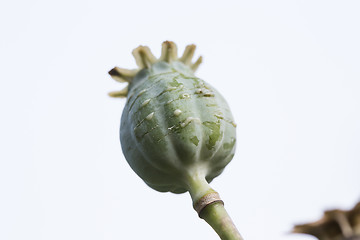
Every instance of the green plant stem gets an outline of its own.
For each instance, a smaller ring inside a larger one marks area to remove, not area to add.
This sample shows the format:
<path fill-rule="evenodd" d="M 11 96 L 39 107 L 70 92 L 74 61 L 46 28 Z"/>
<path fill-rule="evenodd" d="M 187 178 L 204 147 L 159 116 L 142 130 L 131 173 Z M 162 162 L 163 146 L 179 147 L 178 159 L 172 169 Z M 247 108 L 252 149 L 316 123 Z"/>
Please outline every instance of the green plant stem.
<path fill-rule="evenodd" d="M 217 201 L 206 205 L 201 211 L 200 209 L 199 217 L 205 220 L 216 232 L 222 240 L 243 240 L 243 239 L 237 229 L 226 210 L 222 201 Z M 203 176 L 199 175 L 193 175 L 189 180 L 189 192 L 193 201 L 194 209 L 197 204 L 200 201 L 206 196 L 210 194 L 217 193 L 210 186 Z"/>
<path fill-rule="evenodd" d="M 221 202 L 216 202 L 212 204 L 210 204 L 203 209 L 200 213 L 200 218 L 204 219 L 216 232 L 222 240 L 243 240 L 243 239 L 237 229 Z"/>

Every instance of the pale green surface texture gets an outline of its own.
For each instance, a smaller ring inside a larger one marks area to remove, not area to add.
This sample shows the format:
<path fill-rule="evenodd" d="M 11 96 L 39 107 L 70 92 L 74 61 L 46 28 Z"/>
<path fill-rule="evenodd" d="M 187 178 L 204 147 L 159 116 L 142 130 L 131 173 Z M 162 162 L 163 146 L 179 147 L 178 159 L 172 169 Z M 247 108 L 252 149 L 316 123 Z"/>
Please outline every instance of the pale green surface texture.
<path fill-rule="evenodd" d="M 195 77 L 191 68 L 179 61 L 169 62 L 161 61 L 151 66 L 151 68 L 141 70 L 130 83 L 127 98 L 127 102 L 123 111 L 121 122 L 120 135 L 123 152 L 132 169 L 153 189 L 163 192 L 169 191 L 176 193 L 181 193 L 189 190 L 189 178 L 196 176 L 205 177 L 208 182 L 220 174 L 233 157 L 235 149 L 236 134 L 234 121 L 228 105 L 222 96 L 212 87 L 201 79 Z"/>

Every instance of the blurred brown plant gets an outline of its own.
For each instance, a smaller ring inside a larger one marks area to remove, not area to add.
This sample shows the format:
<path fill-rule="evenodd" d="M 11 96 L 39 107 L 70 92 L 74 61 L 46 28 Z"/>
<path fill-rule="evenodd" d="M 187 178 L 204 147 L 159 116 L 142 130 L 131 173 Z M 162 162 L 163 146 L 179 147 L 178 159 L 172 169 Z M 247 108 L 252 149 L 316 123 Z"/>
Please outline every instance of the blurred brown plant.
<path fill-rule="evenodd" d="M 346 211 L 337 209 L 325 211 L 323 217 L 319 220 L 315 222 L 305 224 L 297 225 L 293 228 L 293 233 L 301 233 L 308 234 L 312 235 L 316 237 L 320 240 L 360 240 L 360 203 L 357 203 L 353 209 Z"/>

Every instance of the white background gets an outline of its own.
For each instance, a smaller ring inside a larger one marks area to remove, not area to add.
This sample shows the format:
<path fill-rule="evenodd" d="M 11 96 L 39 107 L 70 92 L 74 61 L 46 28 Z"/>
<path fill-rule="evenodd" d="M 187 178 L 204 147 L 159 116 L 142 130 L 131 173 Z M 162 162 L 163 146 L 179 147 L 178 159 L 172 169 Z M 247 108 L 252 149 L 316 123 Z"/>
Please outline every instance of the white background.
<path fill-rule="evenodd" d="M 295 1 L 289 0 L 259 1 L 144 1 L 59 1 L 1 1 L 0 6 L 0 82 L 1 113 L 0 138 L 0 240 L 54 240 L 183 239 L 219 239 L 212 229 L 202 220 L 197 217 L 188 194 L 159 193 L 146 186 L 129 167 L 122 154 L 118 137 L 119 123 L 125 100 L 108 98 L 107 92 L 123 88 L 106 74 L 115 65 L 126 68 L 135 68 L 135 63 L 130 51 L 141 44 L 149 46 L 155 55 L 159 57 L 162 41 L 167 40 L 176 41 L 180 53 L 187 44 L 194 43 L 198 46 L 196 56 L 203 55 L 204 61 L 196 75 L 217 88 L 228 100 L 238 126 L 237 152 L 232 162 L 212 184 L 213 188 L 219 191 L 235 223 L 246 240 L 274 239 L 279 240 L 298 240 L 315 239 L 309 236 L 289 234 L 293 225 L 319 219 L 323 210 L 336 207 L 349 209 L 360 199 L 360 13 L 360 1 Z"/>

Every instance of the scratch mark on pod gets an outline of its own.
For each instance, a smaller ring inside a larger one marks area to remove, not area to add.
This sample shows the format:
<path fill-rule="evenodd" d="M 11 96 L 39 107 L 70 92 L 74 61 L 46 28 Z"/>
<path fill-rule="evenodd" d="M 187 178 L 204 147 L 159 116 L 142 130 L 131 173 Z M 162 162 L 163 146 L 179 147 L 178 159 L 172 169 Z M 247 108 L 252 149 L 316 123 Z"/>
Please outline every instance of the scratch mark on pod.
<path fill-rule="evenodd" d="M 154 114 L 154 112 L 150 113 L 145 119 L 147 120 L 151 120 L 153 118 Z"/>
<path fill-rule="evenodd" d="M 150 133 L 154 130 L 158 128 L 160 126 L 158 125 L 155 126 L 146 132 L 141 136 L 142 138 L 146 135 Z"/>
<path fill-rule="evenodd" d="M 222 116 L 218 114 L 213 115 L 219 119 L 224 119 L 223 116 Z"/>
<path fill-rule="evenodd" d="M 135 93 L 134 92 L 129 96 L 128 97 L 127 102 L 129 102 L 131 100 Z"/>
<path fill-rule="evenodd" d="M 236 129 L 237 125 L 234 121 L 227 119 L 225 119 L 222 115 L 218 114 L 214 114 L 215 117 L 226 122 L 230 124 L 234 127 L 235 127 Z"/>
<path fill-rule="evenodd" d="M 178 86 L 180 87 L 169 87 L 161 92 L 161 93 L 154 97 L 155 98 L 157 98 L 166 93 L 170 91 L 177 90 L 181 90 L 183 87 L 183 85 Z"/>
<path fill-rule="evenodd" d="M 170 104 L 175 101 L 186 99 L 190 98 L 192 96 L 189 94 L 183 94 L 182 96 L 181 94 L 179 98 L 178 96 L 178 98 L 167 101 L 166 104 Z"/>
<path fill-rule="evenodd" d="M 176 109 L 174 112 L 175 117 L 176 116 L 179 116 L 182 112 L 180 109 Z"/>
<path fill-rule="evenodd" d="M 204 83 L 204 87 L 209 90 L 211 90 L 210 86 L 209 86 L 205 84 Z"/>
<path fill-rule="evenodd" d="M 187 98 L 190 98 L 190 95 L 188 94 L 184 94 L 180 97 L 185 99 Z"/>
<path fill-rule="evenodd" d="M 152 99 L 148 99 L 144 101 L 141 106 L 142 107 L 146 106 L 151 100 Z"/>
<path fill-rule="evenodd" d="M 155 87 L 159 82 L 163 81 L 163 79 L 160 79 L 158 80 L 154 82 L 153 81 L 153 85 L 146 89 L 144 89 L 139 92 L 137 97 L 146 92 L 147 91 L 148 91 Z M 135 95 L 136 90 L 142 86 L 140 85 L 141 86 L 137 86 L 133 89 L 133 93 L 128 97 L 128 101 L 126 102 L 129 102 L 131 98 Z M 158 76 L 159 75 L 169 74 L 169 72 L 167 73 L 162 73 L 151 76 L 149 79 L 153 79 L 153 78 Z"/>
<path fill-rule="evenodd" d="M 163 141 L 165 138 L 171 134 L 175 133 L 180 130 L 181 126 L 180 128 L 180 124 L 178 125 L 174 125 L 170 127 L 168 127 L 168 129 L 167 133 L 158 139 L 157 142 Z"/>
<path fill-rule="evenodd" d="M 140 96 L 148 90 L 149 89 L 144 89 L 140 91 L 136 97 L 136 99 L 134 101 Z M 134 92 L 129 96 L 128 101 L 128 103 L 135 94 L 135 92 Z"/>
<path fill-rule="evenodd" d="M 129 110 L 130 112 L 135 103 L 138 98 L 149 89 L 144 89 L 142 90 L 141 90 L 131 104 L 129 108 Z M 132 94 L 131 98 L 133 96 Z M 129 99 L 130 101 L 130 98 Z"/>
<path fill-rule="evenodd" d="M 167 128 L 168 129 L 167 133 L 158 139 L 157 142 L 163 141 L 165 138 L 171 134 L 176 133 L 178 133 L 182 130 L 180 129 L 185 127 L 192 122 L 201 123 L 201 120 L 198 118 L 192 117 L 188 117 L 184 122 L 177 124 Z"/>
<path fill-rule="evenodd" d="M 178 88 L 176 87 L 169 87 L 165 90 L 168 91 L 176 90 Z"/>
<path fill-rule="evenodd" d="M 138 98 L 140 96 L 148 90 L 146 89 L 142 89 L 144 90 L 141 90 L 137 96 Z"/>
<path fill-rule="evenodd" d="M 133 128 L 134 132 L 144 121 L 146 118 L 142 120 L 134 127 L 134 130 Z"/>
<path fill-rule="evenodd" d="M 187 118 L 186 119 L 186 120 L 179 125 L 183 128 L 185 127 L 192 122 L 202 123 L 201 122 L 201 120 L 199 118 L 189 117 Z"/>
<path fill-rule="evenodd" d="M 204 92 L 203 96 L 206 97 L 213 97 L 214 95 L 215 94 L 209 91 L 206 92 Z"/>
<path fill-rule="evenodd" d="M 201 88 L 197 88 L 199 89 L 196 89 L 195 93 L 199 94 L 203 93 L 203 90 Z"/>
<path fill-rule="evenodd" d="M 217 107 L 219 105 L 215 104 L 206 104 L 207 107 Z"/>
<path fill-rule="evenodd" d="M 153 112 L 148 115 L 137 124 L 133 129 L 134 131 L 146 120 L 151 120 L 153 117 L 155 112 Z"/>

